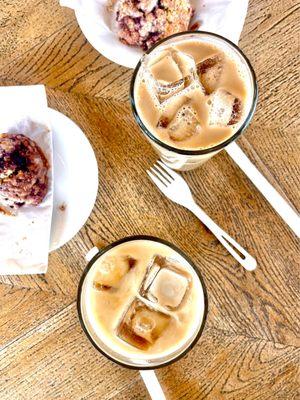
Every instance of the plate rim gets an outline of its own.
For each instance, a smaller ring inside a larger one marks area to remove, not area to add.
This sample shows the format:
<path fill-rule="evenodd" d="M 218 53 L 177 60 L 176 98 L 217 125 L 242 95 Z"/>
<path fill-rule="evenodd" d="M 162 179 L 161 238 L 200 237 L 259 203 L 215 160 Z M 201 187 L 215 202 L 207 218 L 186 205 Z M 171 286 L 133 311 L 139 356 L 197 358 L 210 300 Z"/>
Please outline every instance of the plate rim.
<path fill-rule="evenodd" d="M 122 62 L 116 57 L 112 56 L 102 49 L 101 50 L 94 45 L 94 41 L 90 34 L 86 34 L 86 30 L 84 29 L 84 25 L 83 21 L 86 14 L 77 9 L 73 11 L 75 11 L 76 20 L 84 36 L 93 48 L 107 59 L 116 64 L 124 67 L 130 69 L 134 69 L 137 64 L 144 53 L 142 52 L 140 57 L 136 61 L 131 61 L 130 63 Z M 126 57 L 125 60 L 132 60 L 132 57 Z"/>
<path fill-rule="evenodd" d="M 97 160 L 95 152 L 93 147 L 87 137 L 83 131 L 80 126 L 79 126 L 70 118 L 60 111 L 57 110 L 48 106 L 47 109 L 49 113 L 59 115 L 59 119 L 60 118 L 67 120 L 70 124 L 75 126 L 80 132 L 82 136 L 86 143 L 90 148 L 94 157 L 93 158 L 95 165 L 95 169 L 94 171 L 95 175 L 94 180 L 95 178 L 95 192 L 93 196 L 93 201 L 90 203 L 92 204 L 88 209 L 88 215 L 84 217 L 84 221 L 81 225 L 79 229 L 76 228 L 76 232 L 73 232 L 64 239 L 59 241 L 56 245 L 53 245 L 51 240 L 53 221 L 54 210 L 55 206 L 54 201 L 54 196 L 53 199 L 53 209 L 51 221 L 51 225 L 49 245 L 49 254 L 57 250 L 63 246 L 71 240 L 80 230 L 85 224 L 92 212 L 95 205 L 98 193 L 99 185 L 99 169 Z M 51 129 L 52 135 L 53 135 L 51 122 L 49 117 L 49 122 Z M 53 161 L 53 177 L 54 173 L 55 166 Z M 53 187 L 55 187 L 55 179 L 53 179 Z"/>

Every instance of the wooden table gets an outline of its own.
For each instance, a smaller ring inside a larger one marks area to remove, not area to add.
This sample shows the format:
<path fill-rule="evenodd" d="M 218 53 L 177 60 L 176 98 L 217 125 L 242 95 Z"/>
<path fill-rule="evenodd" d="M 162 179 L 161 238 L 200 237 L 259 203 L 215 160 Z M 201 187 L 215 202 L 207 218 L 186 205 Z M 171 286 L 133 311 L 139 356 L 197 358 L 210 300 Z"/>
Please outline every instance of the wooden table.
<path fill-rule="evenodd" d="M 209 294 L 209 315 L 203 335 L 197 346 L 181 361 L 157 372 L 168 399 L 217 399 L 286 400 L 299 399 L 299 338 L 299 315 L 296 308 L 299 303 L 299 247 L 296 238 L 246 177 L 223 151 L 198 170 L 184 174 L 198 202 L 218 224 L 222 226 L 258 259 L 258 269 L 253 273 L 246 273 L 192 214 L 164 198 L 148 181 L 145 171 L 157 157 L 142 136 L 132 116 L 128 99 L 128 88 L 132 72 L 108 61 L 91 47 L 80 31 L 72 11 L 60 7 L 57 0 L 2 0 L 0 12 L 0 85 L 17 85 L 43 83 L 47 88 L 49 105 L 71 117 L 84 131 L 96 151 L 100 171 L 98 199 L 89 220 L 73 240 L 50 256 L 49 269 L 46 275 L 1 277 L 0 292 L 0 399 L 4 400 L 149 399 L 148 394 L 138 372 L 121 368 L 97 353 L 85 337 L 78 323 L 75 301 L 78 281 L 85 266 L 84 255 L 93 245 L 103 245 L 132 234 L 150 234 L 169 240 L 184 250 L 195 262 L 203 274 Z M 299 59 L 299 4 L 291 0 L 251 0 L 240 45 L 253 63 L 259 80 L 260 99 L 254 120 L 239 144 L 279 192 L 285 194 L 296 208 L 300 208 L 299 187 L 299 145 L 296 140 L 296 129 L 299 125 L 299 75 L 296 70 Z"/>

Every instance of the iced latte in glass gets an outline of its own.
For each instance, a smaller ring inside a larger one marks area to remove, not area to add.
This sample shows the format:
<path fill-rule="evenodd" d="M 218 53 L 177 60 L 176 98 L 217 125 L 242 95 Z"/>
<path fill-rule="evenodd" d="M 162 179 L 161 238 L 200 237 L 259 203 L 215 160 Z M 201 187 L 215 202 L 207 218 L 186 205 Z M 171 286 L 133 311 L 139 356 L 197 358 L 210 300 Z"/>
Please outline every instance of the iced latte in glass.
<path fill-rule="evenodd" d="M 185 32 L 173 36 L 161 42 L 145 54 L 135 70 L 131 87 L 131 99 L 134 115 L 143 132 L 167 165 L 175 169 L 184 170 L 193 169 L 221 150 L 241 133 L 249 123 L 255 108 L 257 96 L 257 87 L 254 72 L 249 62 L 237 46 L 220 36 L 203 32 Z"/>
<path fill-rule="evenodd" d="M 172 245 L 157 238 L 139 236 L 121 240 L 98 253 L 87 267 L 80 284 L 78 298 L 78 309 L 81 322 L 85 332 L 97 349 L 114 361 L 128 367 L 141 369 L 154 368 L 165 365 L 176 360 L 188 351 L 198 339 L 204 326 L 207 309 L 206 291 L 198 270 L 186 256 Z"/>

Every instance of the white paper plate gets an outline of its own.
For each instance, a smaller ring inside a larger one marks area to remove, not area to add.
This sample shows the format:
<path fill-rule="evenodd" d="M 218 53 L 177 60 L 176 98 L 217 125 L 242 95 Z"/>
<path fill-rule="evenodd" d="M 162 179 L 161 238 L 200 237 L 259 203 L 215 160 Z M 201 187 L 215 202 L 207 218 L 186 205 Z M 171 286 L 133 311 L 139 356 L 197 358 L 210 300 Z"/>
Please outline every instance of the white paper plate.
<path fill-rule="evenodd" d="M 121 43 L 118 38 L 117 35 L 107 28 L 100 24 L 98 25 L 93 18 L 91 18 L 89 14 L 85 13 L 80 10 L 76 10 L 75 13 L 78 23 L 84 35 L 90 44 L 100 53 L 108 59 L 120 65 L 130 68 L 134 68 L 143 54 L 142 50 L 138 48 L 128 46 Z"/>
<path fill-rule="evenodd" d="M 93 208 L 96 199 L 98 187 L 98 168 L 97 163 L 93 149 L 88 140 L 82 131 L 74 122 L 64 115 L 57 111 L 49 108 L 49 121 L 51 125 L 53 134 L 53 153 L 54 175 L 54 198 L 50 246 L 50 251 L 56 250 L 70 240 L 81 228 L 85 223 L 89 216 Z"/>

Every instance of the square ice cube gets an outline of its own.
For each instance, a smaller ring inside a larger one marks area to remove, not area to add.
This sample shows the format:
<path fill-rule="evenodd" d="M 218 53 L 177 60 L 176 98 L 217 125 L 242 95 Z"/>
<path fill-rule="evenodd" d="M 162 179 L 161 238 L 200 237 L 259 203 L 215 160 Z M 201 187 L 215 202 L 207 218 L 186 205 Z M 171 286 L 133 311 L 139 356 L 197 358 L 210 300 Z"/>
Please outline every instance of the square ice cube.
<path fill-rule="evenodd" d="M 167 309 L 174 310 L 181 306 L 188 291 L 190 283 L 190 278 L 187 272 L 181 269 L 179 265 L 172 260 L 168 258 L 160 256 L 155 256 L 148 268 L 146 276 L 142 284 L 140 292 L 141 296 L 146 298 L 152 302 L 159 304 L 159 306 Z"/>
<path fill-rule="evenodd" d="M 197 64 L 197 73 L 201 82 L 205 89 L 206 94 L 210 94 L 216 89 L 221 77 L 223 69 L 223 60 L 220 54 L 208 58 Z"/>
<path fill-rule="evenodd" d="M 133 346 L 146 351 L 151 345 L 153 345 L 167 327 L 170 321 L 171 317 L 163 312 L 155 310 L 151 308 L 140 300 L 135 299 L 131 304 L 122 319 L 117 329 L 117 333 L 118 337 Z"/>
<path fill-rule="evenodd" d="M 171 308 L 175 308 L 179 307 L 188 288 L 188 282 L 187 278 L 180 274 L 168 268 L 164 268 L 159 271 L 153 281 L 149 288 L 148 293 L 148 298 L 152 300 L 157 301 L 162 307 Z"/>
<path fill-rule="evenodd" d="M 200 133 L 201 131 L 201 125 L 196 111 L 192 105 L 188 102 L 181 107 L 180 107 L 173 119 L 170 123 L 168 127 L 168 133 L 170 137 L 173 141 L 182 141 L 186 140 L 191 137 Z"/>
<path fill-rule="evenodd" d="M 130 269 L 134 267 L 136 261 L 133 257 L 129 256 L 107 256 L 103 259 L 100 258 L 97 262 L 97 266 L 93 282 L 93 287 L 97 290 L 107 290 L 113 287 L 117 287 L 123 277 L 127 274 Z"/>
<path fill-rule="evenodd" d="M 174 59 L 171 53 L 167 54 L 158 61 L 150 66 L 150 71 L 154 79 L 162 84 L 169 84 L 177 81 L 183 78 L 181 71 L 178 65 Z"/>
<path fill-rule="evenodd" d="M 145 74 L 150 76 L 150 83 L 153 87 L 153 89 L 159 103 L 163 103 L 169 100 L 173 100 L 186 89 L 187 89 L 194 83 L 199 84 L 195 62 L 194 62 L 193 58 L 177 50 L 173 50 L 163 53 L 162 57 L 161 57 L 146 69 L 147 73 Z"/>
<path fill-rule="evenodd" d="M 222 89 L 218 89 L 210 95 L 208 99 L 209 115 L 209 125 L 222 126 L 232 125 L 238 122 L 241 117 L 242 111 L 242 102 L 237 98 L 230 93 Z"/>

